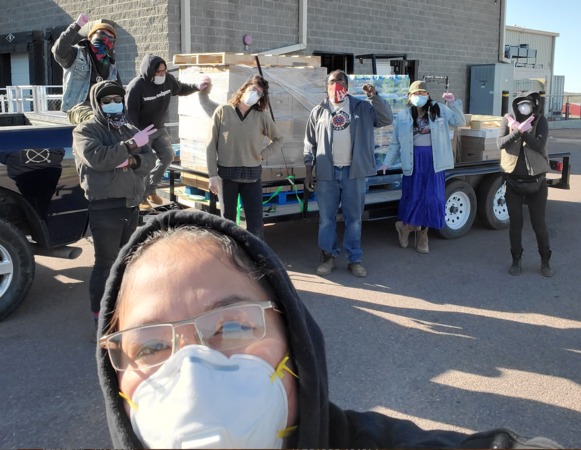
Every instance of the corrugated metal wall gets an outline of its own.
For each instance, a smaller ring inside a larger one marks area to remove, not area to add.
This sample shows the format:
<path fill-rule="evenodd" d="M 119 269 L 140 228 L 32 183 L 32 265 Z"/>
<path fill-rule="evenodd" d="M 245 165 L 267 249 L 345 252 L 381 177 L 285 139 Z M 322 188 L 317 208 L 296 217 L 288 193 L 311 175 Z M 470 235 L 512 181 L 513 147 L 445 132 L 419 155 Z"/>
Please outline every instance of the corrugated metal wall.
<path fill-rule="evenodd" d="M 553 42 L 555 36 L 544 33 L 536 33 L 531 30 L 521 29 L 506 26 L 505 45 L 518 46 L 522 44 L 528 44 L 530 49 L 535 49 L 537 52 L 536 61 L 532 58 L 515 60 L 518 65 L 523 64 L 536 64 L 536 67 L 549 68 L 552 72 L 553 52 Z"/>

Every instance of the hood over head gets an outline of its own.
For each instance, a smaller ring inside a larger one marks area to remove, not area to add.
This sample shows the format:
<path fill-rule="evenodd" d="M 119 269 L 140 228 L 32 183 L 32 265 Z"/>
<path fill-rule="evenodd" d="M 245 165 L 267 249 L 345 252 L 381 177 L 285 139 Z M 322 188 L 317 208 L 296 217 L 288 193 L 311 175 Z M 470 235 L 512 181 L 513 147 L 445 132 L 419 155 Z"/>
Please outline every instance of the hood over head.
<path fill-rule="evenodd" d="M 102 122 L 106 122 L 106 118 L 101 108 L 99 101 L 101 98 L 110 95 L 120 95 L 124 100 L 125 94 L 125 89 L 115 81 L 106 80 L 94 84 L 91 88 L 89 97 L 91 106 L 96 117 Z"/>
<path fill-rule="evenodd" d="M 532 106 L 532 110 L 531 114 L 535 115 L 534 124 L 543 113 L 544 104 L 543 99 L 539 92 L 533 91 L 529 91 L 516 96 L 512 103 L 512 109 L 515 117 L 518 122 L 522 122 L 528 118 L 530 114 L 526 115 L 519 112 L 518 105 L 522 102 L 531 102 Z"/>
<path fill-rule="evenodd" d="M 140 65 L 140 77 L 146 81 L 151 81 L 154 79 L 155 73 L 159 65 L 162 63 L 167 66 L 165 60 L 159 56 L 148 54 L 144 56 L 144 57 Z"/>
<path fill-rule="evenodd" d="M 184 226 L 199 226 L 214 230 L 235 240 L 265 276 L 274 294 L 274 302 L 281 311 L 287 332 L 291 359 L 297 372 L 298 406 L 298 429 L 287 439 L 286 444 L 295 447 L 328 447 L 329 411 L 326 359 L 322 333 L 296 291 L 280 259 L 268 245 L 231 221 L 204 212 L 189 210 L 173 210 L 154 217 L 144 225 L 138 228 L 129 241 L 120 252 L 111 271 L 101 305 L 98 333 L 99 337 L 109 328 L 129 256 L 150 236 L 157 231 Z M 106 350 L 97 347 L 98 374 L 105 400 L 106 414 L 114 448 L 143 448 L 143 444 L 132 430 L 130 419 L 125 412 L 123 401 L 119 394 L 117 375 L 110 362 Z"/>

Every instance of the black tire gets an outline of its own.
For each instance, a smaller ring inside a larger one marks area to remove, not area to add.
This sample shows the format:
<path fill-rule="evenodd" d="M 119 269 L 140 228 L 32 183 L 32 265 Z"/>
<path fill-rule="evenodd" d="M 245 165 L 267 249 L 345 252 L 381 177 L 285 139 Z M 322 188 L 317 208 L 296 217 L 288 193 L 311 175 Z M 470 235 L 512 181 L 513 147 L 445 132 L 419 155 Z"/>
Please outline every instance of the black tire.
<path fill-rule="evenodd" d="M 32 248 L 27 239 L 15 226 L 4 220 L 0 219 L 0 321 L 7 317 L 20 306 L 25 299 L 32 285 L 35 273 L 35 262 Z"/>
<path fill-rule="evenodd" d="M 439 235 L 446 239 L 453 239 L 458 238 L 466 234 L 470 229 L 476 217 L 476 195 L 471 185 L 464 181 L 460 180 L 453 180 L 446 184 L 446 198 L 445 225 L 441 230 L 437 230 Z"/>
<path fill-rule="evenodd" d="M 494 175 L 483 180 L 478 188 L 477 199 L 477 215 L 484 227 L 497 230 L 508 228 L 510 223 L 505 197 L 506 187 L 502 175 Z"/>

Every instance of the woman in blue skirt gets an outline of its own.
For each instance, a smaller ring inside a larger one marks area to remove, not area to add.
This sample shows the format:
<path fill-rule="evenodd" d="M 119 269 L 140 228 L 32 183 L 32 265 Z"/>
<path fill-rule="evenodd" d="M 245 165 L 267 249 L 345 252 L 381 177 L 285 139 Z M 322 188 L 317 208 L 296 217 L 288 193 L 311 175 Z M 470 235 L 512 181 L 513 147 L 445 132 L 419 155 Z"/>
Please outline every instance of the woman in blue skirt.
<path fill-rule="evenodd" d="M 440 229 L 444 227 L 445 211 L 445 170 L 454 167 L 454 155 L 451 144 L 449 126 L 465 126 L 465 119 L 462 109 L 462 102 L 451 93 L 444 93 L 443 98 L 447 104 L 437 102 L 431 99 L 425 81 L 415 81 L 409 88 L 407 106 L 399 112 L 394 123 L 394 129 L 391 143 L 383 163 L 379 170 L 386 170 L 400 159 L 403 173 L 401 200 L 399 204 L 398 216 L 400 220 L 395 223 L 401 247 L 406 249 L 410 232 L 418 232 L 417 251 L 421 253 L 429 253 L 428 240 L 428 228 Z"/>

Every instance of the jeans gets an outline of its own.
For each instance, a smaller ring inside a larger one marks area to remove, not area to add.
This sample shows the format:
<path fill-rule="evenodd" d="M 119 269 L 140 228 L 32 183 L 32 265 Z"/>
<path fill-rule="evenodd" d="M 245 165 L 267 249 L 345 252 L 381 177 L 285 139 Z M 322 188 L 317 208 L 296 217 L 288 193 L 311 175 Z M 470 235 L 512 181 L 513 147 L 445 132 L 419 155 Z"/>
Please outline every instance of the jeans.
<path fill-rule="evenodd" d="M 165 127 L 160 129 L 151 136 L 149 144 L 157 156 L 157 163 L 150 173 L 150 177 L 146 186 L 146 195 L 154 194 L 162 179 L 165 172 L 175 157 L 171 142 L 171 138 L 166 128 Z"/>
<path fill-rule="evenodd" d="M 92 210 L 89 204 L 89 220 L 93 241 L 95 260 L 89 283 L 89 294 L 92 313 L 99 313 L 101 299 L 104 293 L 106 281 L 109 275 L 112 266 L 120 250 L 136 229 L 138 221 L 138 208 L 116 208 Z"/>
<path fill-rule="evenodd" d="M 349 263 L 361 263 L 363 253 L 361 249 L 361 233 L 362 217 L 365 200 L 365 178 L 349 179 L 350 166 L 341 167 L 334 167 L 334 180 L 318 180 L 316 186 L 316 195 L 319 208 L 319 220 L 318 245 L 323 251 L 337 257 L 341 250 L 337 245 L 336 218 L 340 205 L 345 224 L 343 247 L 346 251 Z"/>
<path fill-rule="evenodd" d="M 222 205 L 225 218 L 236 222 L 236 216 L 238 197 L 239 194 L 244 210 L 247 230 L 262 240 L 264 240 L 264 233 L 262 205 L 262 182 L 259 178 L 256 182 L 248 183 L 242 183 L 229 180 L 222 180 L 223 186 L 223 199 L 224 205 Z"/>
<path fill-rule="evenodd" d="M 509 234 L 511 250 L 516 251 L 522 250 L 523 207 L 525 197 L 528 206 L 531 224 L 536 236 L 539 251 L 542 255 L 547 254 L 550 249 L 549 235 L 545 221 L 545 214 L 548 195 L 548 187 L 545 179 L 541 184 L 539 189 L 536 193 L 525 196 L 514 192 L 507 182 L 505 197 L 510 220 Z"/>

